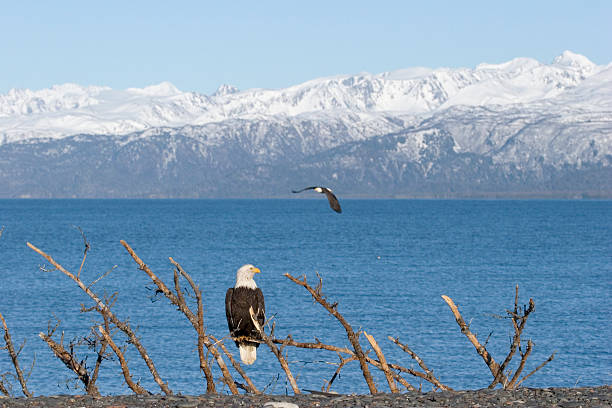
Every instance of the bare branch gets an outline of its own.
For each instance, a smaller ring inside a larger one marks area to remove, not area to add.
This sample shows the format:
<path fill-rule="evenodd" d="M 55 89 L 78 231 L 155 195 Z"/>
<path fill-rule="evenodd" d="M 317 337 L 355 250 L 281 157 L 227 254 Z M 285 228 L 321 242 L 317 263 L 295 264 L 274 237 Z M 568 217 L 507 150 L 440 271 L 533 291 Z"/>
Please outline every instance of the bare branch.
<path fill-rule="evenodd" d="M 90 249 L 90 245 L 84 233 L 81 228 L 77 226 L 78 230 L 79 230 L 82 236 L 84 244 L 84 252 L 82 261 L 79 269 L 77 274 L 77 278 L 80 278 L 80 275 L 86 259 L 88 250 Z"/>
<path fill-rule="evenodd" d="M 114 265 L 114 266 L 103 274 L 88 285 L 87 288 L 89 289 L 95 285 L 96 283 L 108 275 L 115 269 L 117 268 L 117 265 Z"/>
<path fill-rule="evenodd" d="M 5 387 L 2 379 L 0 379 L 0 393 L 3 395 L 0 395 L 0 398 L 6 397 L 10 397 L 10 394 L 7 388 Z M 0 228 L 0 236 L 2 232 L 3 227 L 1 230 Z"/>
<path fill-rule="evenodd" d="M 252 307 L 250 307 L 249 312 L 253 323 L 255 327 L 264 341 L 277 358 L 281 366 L 285 372 L 288 380 L 295 394 L 300 394 L 300 391 L 295 380 L 281 351 L 276 346 L 271 339 L 264 331 L 262 327 L 259 323 L 255 314 Z"/>
<path fill-rule="evenodd" d="M 480 344 L 476 336 L 472 333 L 459 312 L 457 307 L 451 298 L 445 295 L 442 295 L 443 300 L 448 304 L 457 322 L 461 329 L 461 331 L 470 341 L 489 368 L 494 378 L 498 378 L 505 383 L 508 381 L 505 375 L 500 370 L 500 366 L 493 358 L 484 346 Z"/>
<path fill-rule="evenodd" d="M 306 277 L 304 276 L 302 280 L 298 279 L 287 273 L 283 274 L 293 282 L 305 288 L 319 304 L 320 304 L 333 316 L 339 321 L 346 331 L 348 339 L 352 346 L 359 361 L 363 376 L 369 388 L 371 394 L 375 394 L 378 392 L 368 367 L 364 353 L 359 342 L 358 336 L 350 325 L 336 309 L 337 303 L 332 305 L 328 303 L 326 299 L 306 282 Z"/>
<path fill-rule="evenodd" d="M 528 344 L 525 353 L 521 353 L 521 361 L 511 380 L 510 381 L 504 388 L 509 389 L 514 389 L 514 385 L 524 368 L 527 359 L 531 353 L 533 348 L 533 342 L 530 340 L 528 340 Z"/>
<path fill-rule="evenodd" d="M 512 322 L 514 330 L 514 334 L 508 355 L 507 356 L 500 366 L 498 374 L 487 388 L 491 389 L 494 388 L 497 383 L 501 381 L 501 377 L 499 374 L 504 372 L 506 368 L 512 359 L 516 351 L 520 346 L 522 333 L 528 317 L 535 309 L 535 305 L 532 298 L 530 299 L 529 308 L 525 309 L 523 315 L 520 315 L 518 311 L 518 300 L 519 286 L 516 285 L 515 290 L 514 311 L 506 311 Z M 521 363 L 513 379 L 509 383 L 506 379 L 503 383 L 503 387 L 506 389 L 513 389 L 515 382 L 523 368 L 527 357 L 531 351 L 531 346 L 528 345 L 528 354 L 523 356 Z"/>
<path fill-rule="evenodd" d="M 96 365 L 95 366 L 91 376 L 91 382 L 95 384 L 97 380 L 99 374 L 99 370 L 102 362 L 104 358 L 108 344 L 104 336 L 102 336 L 100 348 L 97 353 Z M 104 328 L 107 333 L 110 333 L 110 320 L 106 315 L 102 314 L 104 321 Z M 115 301 L 110 299 L 106 300 L 107 304 Z M 94 328 L 92 326 L 92 333 L 97 336 Z"/>
<path fill-rule="evenodd" d="M 46 342 L 53 352 L 70 370 L 74 372 L 85 387 L 87 394 L 94 396 L 101 396 L 95 384 L 91 382 L 89 374 L 85 365 L 84 361 L 79 362 L 73 352 L 66 351 L 62 344 L 57 343 L 49 336 L 39 332 L 39 337 Z"/>
<path fill-rule="evenodd" d="M 130 373 L 127 363 L 123 354 L 119 347 L 115 344 L 110 335 L 102 326 L 98 326 L 98 329 L 103 336 L 107 343 L 118 357 L 124 378 L 129 388 L 137 394 L 144 395 L 151 394 L 138 384 L 134 382 Z"/>
<path fill-rule="evenodd" d="M 71 279 L 95 302 L 98 307 L 100 313 L 107 315 L 111 322 L 127 335 L 130 342 L 134 345 L 145 362 L 155 381 L 163 392 L 169 396 L 172 392 L 160 377 L 153 362 L 138 338 L 128 324 L 118 319 L 108 306 L 94 293 L 77 277 L 68 271 L 51 257 L 44 252 L 28 242 L 27 246 L 42 256 L 58 270 Z"/>
<path fill-rule="evenodd" d="M 179 308 L 191 322 L 198 336 L 198 349 L 200 364 L 200 369 L 204 372 L 207 382 L 207 393 L 216 393 L 212 372 L 205 357 L 204 350 L 204 346 L 212 353 L 214 358 L 222 372 L 224 380 L 233 394 L 238 394 L 238 390 L 234 381 L 221 355 L 209 338 L 205 333 L 203 311 L 203 303 L 201 291 L 188 273 L 184 270 L 180 264 L 171 257 L 168 259 L 175 267 L 174 278 L 177 295 L 173 298 L 178 302 Z M 190 310 L 180 289 L 180 276 L 183 276 L 189 283 L 195 295 L 197 304 L 197 315 Z M 172 298 L 168 299 L 172 302 Z M 128 245 L 125 242 L 124 246 Z"/>
<path fill-rule="evenodd" d="M 397 393 L 399 392 L 396 385 L 389 368 L 383 353 L 373 336 L 365 332 L 364 331 L 364 335 L 372 347 L 376 354 L 378 358 L 390 388 L 391 393 Z"/>
<path fill-rule="evenodd" d="M 215 343 L 219 345 L 219 346 L 226 355 L 230 361 L 235 370 L 240 374 L 247 384 L 244 388 L 247 392 L 255 394 L 261 394 L 261 391 L 259 391 L 250 378 L 242 368 L 242 366 L 234 359 L 232 354 L 228 351 L 224 344 L 222 340 L 221 341 L 217 340 L 214 336 L 210 335 L 209 336 Z"/>
<path fill-rule="evenodd" d="M 12 341 L 8 327 L 4 318 L 0 312 L 0 319 L 4 332 L 4 337 L 6 348 L 14 366 L 17 378 L 21 386 L 23 394 L 28 397 L 32 397 L 32 393 L 28 390 L 27 385 L 18 361 L 18 356 L 14 349 Z"/>
<path fill-rule="evenodd" d="M 276 339 L 271 339 L 276 344 L 282 344 L 291 346 L 299 348 L 312 349 L 320 349 L 337 352 L 354 355 L 353 351 L 347 348 L 330 345 L 321 342 L 317 338 L 315 343 L 301 342 L 294 341 L 290 334 L 287 339 L 282 340 Z"/>
<path fill-rule="evenodd" d="M 187 305 L 180 289 L 174 294 L 165 284 L 161 279 L 156 276 L 146 264 L 142 261 L 131 247 L 125 241 L 121 240 L 121 243 L 138 265 L 140 270 L 144 271 L 158 288 L 187 318 L 195 329 L 198 336 L 198 348 L 200 367 L 206 377 L 207 385 L 207 393 L 216 393 L 214 379 L 203 350 L 204 346 L 212 353 L 223 375 L 224 381 L 228 386 L 232 394 L 239 394 L 238 389 L 221 355 L 209 338 L 205 333 L 203 318 L 203 305 L 201 292 L 199 288 L 188 273 L 184 271 L 180 265 L 171 258 L 169 258 L 171 263 L 175 266 L 177 270 L 189 283 L 195 293 L 197 304 L 197 314 L 191 311 Z M 175 288 L 178 284 L 178 277 L 175 272 Z"/>
<path fill-rule="evenodd" d="M 524 381 L 532 375 L 538 371 L 551 361 L 555 358 L 554 357 L 555 353 L 553 352 L 549 358 L 542 363 L 531 372 L 527 375 L 522 378 L 517 384 L 516 387 L 518 388 L 521 384 Z"/>
<path fill-rule="evenodd" d="M 420 377 L 426 380 L 432 384 L 437 388 L 444 390 L 451 390 L 453 389 L 443 384 L 439 381 L 421 358 L 413 351 L 406 345 L 400 342 L 398 338 L 392 338 L 391 336 L 387 337 L 404 351 L 410 355 L 412 359 L 414 359 L 423 370 L 425 373 L 425 377 Z"/>
<path fill-rule="evenodd" d="M 338 367 L 329 381 L 327 381 L 327 387 L 322 387 L 321 391 L 329 392 L 332 384 L 339 374 L 342 368 L 349 362 L 357 360 L 357 358 L 355 355 L 351 355 L 351 356 L 347 358 L 343 358 L 341 354 L 339 353 L 338 352 L 338 356 L 340 360 Z"/>

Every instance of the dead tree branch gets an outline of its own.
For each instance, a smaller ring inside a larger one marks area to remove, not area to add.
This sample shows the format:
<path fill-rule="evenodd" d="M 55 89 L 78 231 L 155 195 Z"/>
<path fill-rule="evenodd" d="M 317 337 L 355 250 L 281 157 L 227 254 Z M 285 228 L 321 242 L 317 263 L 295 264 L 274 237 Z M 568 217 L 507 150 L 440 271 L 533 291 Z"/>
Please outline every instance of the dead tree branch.
<path fill-rule="evenodd" d="M 365 354 L 363 351 L 359 342 L 359 336 L 354 331 L 352 327 L 336 309 L 338 303 L 331 304 L 324 298 L 321 292 L 322 285 L 322 281 L 319 275 L 319 285 L 315 291 L 307 282 L 305 275 L 301 280 L 294 277 L 288 273 L 283 274 L 293 282 L 305 288 L 320 305 L 324 307 L 327 311 L 339 321 L 346 331 L 349 342 L 350 342 L 359 361 L 362 373 L 372 395 L 378 393 L 367 363 Z"/>
<path fill-rule="evenodd" d="M 413 351 L 406 345 L 400 342 L 398 338 L 393 338 L 389 335 L 388 339 L 397 345 L 405 352 L 409 354 L 411 358 L 415 360 L 424 372 L 424 375 L 415 375 L 415 374 L 419 372 L 410 373 L 412 374 L 425 380 L 429 382 L 437 388 L 444 390 L 452 390 L 452 388 L 447 386 L 443 384 L 439 381 L 421 358 Z"/>
<path fill-rule="evenodd" d="M 340 373 L 340 372 L 345 365 L 350 362 L 358 359 L 355 355 L 351 355 L 351 356 L 347 358 L 343 358 L 341 354 L 339 352 L 337 357 L 341 360 L 340 361 L 336 370 L 329 381 L 326 381 L 327 385 L 327 386 L 324 385 L 321 389 L 321 391 L 326 392 L 330 392 L 331 385 Z"/>
<path fill-rule="evenodd" d="M 514 311 L 506 311 L 511 319 L 513 325 L 514 331 L 513 339 L 507 356 L 500 366 L 500 372 L 505 372 L 506 368 L 512 359 L 516 351 L 520 347 L 522 331 L 530 314 L 535 310 L 535 303 L 530 298 L 529 307 L 525 309 L 522 315 L 519 314 L 518 305 L 518 292 L 519 288 L 516 284 L 515 293 Z M 517 378 L 513 378 L 510 382 L 506 382 L 502 384 L 504 388 L 512 389 Z M 495 387 L 500 381 L 499 375 L 494 378 L 494 379 L 488 388 L 491 389 Z M 520 374 L 524 366 L 525 356 L 523 356 L 522 363 L 515 374 L 515 377 Z M 531 347 L 528 346 L 528 351 L 527 356 L 531 351 Z"/>
<path fill-rule="evenodd" d="M 40 332 L 39 337 L 46 342 L 56 356 L 72 371 L 76 374 L 78 378 L 83 384 L 88 395 L 97 396 L 101 396 L 95 384 L 91 379 L 84 360 L 78 361 L 74 353 L 72 343 L 70 346 L 71 351 L 69 353 L 63 346 L 63 344 L 55 342 L 50 336 Z"/>
<path fill-rule="evenodd" d="M 538 371 L 547 364 L 554 359 L 554 357 L 555 353 L 553 352 L 549 358 L 543 362 L 532 371 L 521 379 L 516 385 L 517 389 L 521 384 L 522 382 Z"/>
<path fill-rule="evenodd" d="M 177 294 L 172 292 L 160 278 L 156 276 L 146 264 L 142 261 L 131 247 L 125 241 L 121 240 L 121 243 L 136 263 L 140 270 L 144 271 L 163 294 L 173 304 L 185 315 L 195 329 L 198 336 L 198 349 L 200 364 L 200 368 L 204 373 L 207 383 L 207 393 L 215 393 L 214 377 L 206 359 L 203 347 L 206 346 L 207 350 L 213 355 L 222 373 L 224 381 L 227 385 L 233 394 L 239 394 L 238 389 L 220 353 L 205 333 L 203 318 L 203 305 L 201 292 L 199 288 L 188 273 L 184 271 L 180 265 L 170 257 L 170 262 L 175 266 L 174 281 Z M 195 294 L 197 302 L 197 313 L 194 313 L 188 306 L 180 289 L 179 279 L 181 275 L 187 280 Z"/>
<path fill-rule="evenodd" d="M 331 351 L 338 352 L 346 354 L 354 355 L 353 351 L 349 349 L 344 347 L 340 347 L 323 343 L 318 339 L 315 338 L 315 343 L 303 342 L 298 342 L 294 340 L 290 334 L 286 339 L 281 340 L 279 339 L 271 339 L 275 344 L 279 344 L 291 346 L 299 348 L 312 349 L 319 349 Z"/>
<path fill-rule="evenodd" d="M 128 336 L 130 343 L 134 345 L 145 362 L 155 381 L 163 392 L 168 395 L 173 393 L 162 380 L 157 371 L 153 362 L 149 356 L 146 350 L 128 323 L 121 321 L 99 297 L 76 276 L 71 273 L 58 263 L 49 255 L 32 244 L 27 241 L 27 246 L 38 253 L 50 263 L 58 270 L 71 279 L 95 302 L 100 313 L 107 316 L 112 323 Z"/>
<path fill-rule="evenodd" d="M 219 345 L 219 346 L 226 355 L 232 364 L 234 368 L 241 376 L 245 380 L 247 384 L 247 386 L 241 385 L 241 389 L 242 388 L 249 393 L 257 394 L 261 394 L 261 391 L 257 389 L 257 388 L 238 362 L 228 350 L 225 346 L 222 340 L 218 340 L 212 335 L 207 335 L 214 343 Z"/>
<path fill-rule="evenodd" d="M 177 295 L 173 300 L 169 298 L 174 305 L 183 305 L 178 307 L 186 316 L 196 331 L 198 338 L 198 351 L 200 367 L 204 374 L 207 382 L 207 393 L 215 393 L 214 377 L 204 354 L 204 345 L 212 353 L 223 374 L 224 380 L 232 392 L 236 394 L 239 392 L 229 383 L 235 384 L 221 356 L 209 338 L 205 333 L 203 311 L 203 301 L 201 291 L 188 273 L 184 270 L 180 264 L 171 257 L 168 260 L 175 266 L 174 277 L 175 288 Z M 188 282 L 196 297 L 197 307 L 197 316 L 192 312 L 187 305 L 184 297 L 180 288 L 180 276 L 183 276 Z"/>
<path fill-rule="evenodd" d="M 358 359 L 353 350 L 344 347 L 340 347 L 323 343 L 318 339 L 315 338 L 315 343 L 303 342 L 298 342 L 294 340 L 290 334 L 287 338 L 282 340 L 278 339 L 271 339 L 276 344 L 281 344 L 294 347 L 308 349 L 315 349 L 331 351 L 346 354 L 354 358 L 349 361 L 358 360 Z M 388 364 L 391 369 L 401 371 L 418 377 L 422 377 L 425 375 L 416 371 L 394 364 Z M 402 377 L 396 373 L 392 371 L 393 378 L 411 391 L 415 391 L 417 390 Z M 365 357 L 367 363 L 376 367 L 377 368 L 382 370 L 382 366 L 379 361 L 371 358 L 366 355 Z"/>
<path fill-rule="evenodd" d="M 91 382 L 95 384 L 98 378 L 99 372 L 100 367 L 103 360 L 104 360 L 108 343 L 104 337 L 102 337 L 101 342 L 100 348 L 97 353 L 96 363 L 93 371 L 91 375 Z M 107 332 L 110 332 L 110 321 L 106 315 L 102 314 L 104 321 L 104 327 Z M 98 339 L 97 333 L 96 335 L 95 330 L 92 326 L 92 334 Z"/>
<path fill-rule="evenodd" d="M 77 274 L 77 278 L 80 278 L 80 275 L 86 259 L 88 250 L 90 249 L 90 245 L 84 233 L 80 227 L 76 227 L 80 232 L 82 236 L 84 245 L 84 252 L 83 256 L 82 261 Z"/>
<path fill-rule="evenodd" d="M 98 329 L 119 360 L 123 375 L 127 385 L 134 393 L 142 395 L 146 395 L 151 394 L 138 384 L 134 382 L 131 375 L 126 361 L 123 353 L 113 340 L 108 332 L 101 326 L 99 326 Z"/>
<path fill-rule="evenodd" d="M 476 337 L 462 319 L 457 307 L 449 296 L 441 296 L 449 306 L 454 315 L 457 322 L 461 328 L 461 332 L 470 340 L 489 368 L 494 378 L 488 388 L 493 389 L 497 384 L 501 384 L 504 389 L 516 389 L 522 382 L 549 362 L 554 358 L 554 352 L 550 357 L 534 370 L 519 381 L 520 375 L 525 367 L 526 361 L 533 349 L 533 342 L 529 339 L 524 353 L 521 349 L 521 337 L 528 318 L 535 310 L 535 302 L 530 297 L 528 306 L 523 306 L 522 310 L 519 310 L 518 301 L 519 287 L 517 284 L 515 288 L 514 309 L 506 311 L 513 325 L 514 332 L 510 346 L 510 350 L 501 365 L 497 364 L 491 355 L 487 352 L 486 348 L 479 343 Z M 510 370 L 506 370 L 517 350 L 519 350 L 521 356 L 521 360 L 511 379 L 507 379 L 512 374 Z"/>
<path fill-rule="evenodd" d="M 26 397 L 32 397 L 32 393 L 28 390 L 27 386 L 27 382 L 20 367 L 18 357 L 19 353 L 21 349 L 17 352 L 15 351 L 8 327 L 4 318 L 0 312 L 0 319 L 4 332 L 4 339 L 6 346 L 7 351 L 11 359 L 16 372 L 16 376 L 21 386 L 22 391 Z"/>
<path fill-rule="evenodd" d="M 282 368 L 285 372 L 287 378 L 293 390 L 294 394 L 300 394 L 300 391 L 294 378 L 289 368 L 286 360 L 279 349 L 274 343 L 270 337 L 264 332 L 263 327 L 259 323 L 255 314 L 252 307 L 250 307 L 249 312 L 253 323 L 255 327 L 259 332 L 262 339 L 268 346 L 273 353 L 277 358 Z"/>
<path fill-rule="evenodd" d="M 7 388 L 5 387 L 3 382 L 1 378 L 0 380 L 0 395 L 1 393 L 0 398 L 9 397 L 10 397 L 10 394 Z M 0 233 L 2 232 L 0 229 Z"/>
<path fill-rule="evenodd" d="M 372 348 L 375 352 L 381 365 L 383 371 L 385 375 L 389 386 L 392 393 L 397 393 L 399 392 L 396 385 L 391 372 L 385 358 L 383 353 L 373 336 L 365 332 L 364 331 L 364 335 L 370 344 Z"/>
<path fill-rule="evenodd" d="M 482 358 L 489 368 L 490 371 L 494 378 L 499 378 L 500 381 L 506 382 L 508 381 L 505 375 L 501 372 L 499 364 L 496 362 L 484 346 L 479 342 L 477 338 L 470 330 L 468 326 L 463 319 L 457 307 L 451 298 L 445 295 L 442 295 L 443 300 L 448 304 L 456 320 L 461 329 L 461 332 L 465 335 L 475 348 L 477 352 Z"/>

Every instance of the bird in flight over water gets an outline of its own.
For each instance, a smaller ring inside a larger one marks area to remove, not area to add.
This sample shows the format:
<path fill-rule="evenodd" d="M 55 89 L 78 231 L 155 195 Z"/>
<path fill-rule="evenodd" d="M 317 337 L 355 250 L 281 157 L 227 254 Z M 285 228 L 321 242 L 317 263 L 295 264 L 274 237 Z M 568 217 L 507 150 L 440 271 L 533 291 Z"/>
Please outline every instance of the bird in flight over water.
<path fill-rule="evenodd" d="M 331 189 L 325 187 L 319 186 L 310 186 L 312 187 L 307 187 L 300 190 L 292 190 L 292 193 L 298 193 L 302 192 L 306 190 L 313 190 L 319 193 L 325 194 L 329 202 L 330 207 L 337 213 L 341 213 L 342 211 L 339 203 L 337 198 L 333 193 Z"/>

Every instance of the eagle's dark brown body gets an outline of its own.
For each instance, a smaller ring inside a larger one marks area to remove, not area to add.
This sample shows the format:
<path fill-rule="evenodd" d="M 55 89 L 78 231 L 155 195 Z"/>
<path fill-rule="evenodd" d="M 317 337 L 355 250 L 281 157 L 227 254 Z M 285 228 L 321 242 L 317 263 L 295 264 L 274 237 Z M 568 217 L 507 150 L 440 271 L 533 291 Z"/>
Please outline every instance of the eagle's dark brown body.
<path fill-rule="evenodd" d="M 226 316 L 231 337 L 237 339 L 242 337 L 258 339 L 261 339 L 259 333 L 256 329 L 250 316 L 249 308 L 252 307 L 258 322 L 263 328 L 265 317 L 265 305 L 262 291 L 258 288 L 254 289 L 243 287 L 237 288 L 229 288 L 226 293 L 225 303 L 226 307 Z M 258 347 L 259 343 L 252 342 L 241 340 L 235 340 L 237 346 L 243 343 Z"/>

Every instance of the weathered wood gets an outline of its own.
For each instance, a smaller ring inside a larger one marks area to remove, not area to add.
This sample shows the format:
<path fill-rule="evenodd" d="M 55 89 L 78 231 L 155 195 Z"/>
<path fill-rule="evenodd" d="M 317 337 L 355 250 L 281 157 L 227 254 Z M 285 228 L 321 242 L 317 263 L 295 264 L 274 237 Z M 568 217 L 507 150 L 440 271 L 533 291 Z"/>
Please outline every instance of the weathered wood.
<path fill-rule="evenodd" d="M 418 376 L 433 384 L 437 388 L 444 390 L 452 390 L 452 388 L 443 384 L 439 381 L 421 358 L 413 351 L 406 345 L 400 342 L 398 338 L 394 338 L 390 336 L 388 338 L 397 345 L 405 352 L 409 354 L 418 364 L 422 368 L 424 372 L 424 376 Z"/>
<path fill-rule="evenodd" d="M 39 337 L 47 343 L 57 358 L 65 364 L 67 368 L 74 372 L 85 387 L 87 394 L 94 396 L 100 396 L 98 389 L 95 385 L 95 383 L 90 377 L 89 373 L 86 368 L 85 365 L 78 361 L 73 353 L 67 351 L 62 344 L 56 342 L 48 335 L 39 332 Z"/>
<path fill-rule="evenodd" d="M 99 326 L 98 329 L 115 354 L 119 360 L 123 375 L 127 385 L 133 391 L 137 394 L 144 395 L 148 395 L 150 393 L 133 380 L 123 353 L 120 349 L 112 339 L 109 333 L 101 326 Z"/>
<path fill-rule="evenodd" d="M 159 375 L 152 360 L 148 355 L 146 350 L 131 328 L 129 324 L 120 320 L 100 298 L 76 276 L 72 274 L 50 256 L 32 244 L 27 241 L 27 246 L 38 253 L 50 263 L 58 270 L 75 282 L 96 304 L 100 313 L 107 315 L 111 322 L 127 335 L 131 343 L 134 345 L 145 362 L 155 381 L 163 392 L 168 395 L 173 393 L 164 382 Z"/>
<path fill-rule="evenodd" d="M 18 352 L 15 351 L 8 327 L 4 318 L 0 312 L 0 319 L 4 333 L 4 337 L 6 348 L 10 357 L 16 373 L 16 376 L 20 384 L 23 394 L 28 397 L 32 397 L 32 393 L 28 390 L 27 386 L 27 382 L 20 367 L 18 357 Z M 0 230 L 0 236 L 2 231 Z M 8 396 L 8 392 L 6 395 Z"/>
<path fill-rule="evenodd" d="M 391 392 L 395 393 L 399 392 L 396 385 L 390 370 L 383 353 L 373 336 L 369 334 L 364 331 L 364 335 L 368 341 L 375 352 L 381 365 L 383 371 L 386 377 Z"/>
<path fill-rule="evenodd" d="M 282 353 L 267 334 L 265 332 L 262 327 L 259 323 L 255 314 L 252 307 L 250 307 L 249 312 L 253 323 L 255 327 L 258 331 L 262 339 L 270 349 L 277 358 L 282 368 L 285 372 L 287 378 L 295 394 L 300 394 L 300 391 L 297 385 L 296 381 L 291 372 L 288 365 L 286 360 L 283 356 Z"/>
<path fill-rule="evenodd" d="M 375 394 L 378 393 L 367 363 L 365 355 L 359 342 L 359 337 L 354 331 L 352 327 L 338 311 L 336 310 L 337 304 L 329 304 L 325 298 L 321 294 L 321 290 L 322 284 L 319 276 L 319 285 L 315 291 L 307 282 L 305 275 L 301 281 L 288 273 L 283 274 L 293 282 L 305 288 L 319 304 L 323 306 L 327 311 L 339 321 L 346 331 L 347 337 L 352 346 L 360 364 L 361 370 L 367 385 L 371 394 Z"/>
<path fill-rule="evenodd" d="M 455 318 L 457 323 L 461 327 L 461 332 L 465 335 L 475 348 L 477 352 L 482 358 L 488 367 L 494 378 L 499 378 L 502 382 L 507 382 L 506 376 L 501 372 L 499 364 L 496 362 L 487 350 L 478 340 L 476 336 L 472 333 L 462 317 L 457 307 L 451 298 L 445 295 L 442 295 L 443 300 L 448 304 Z"/>

